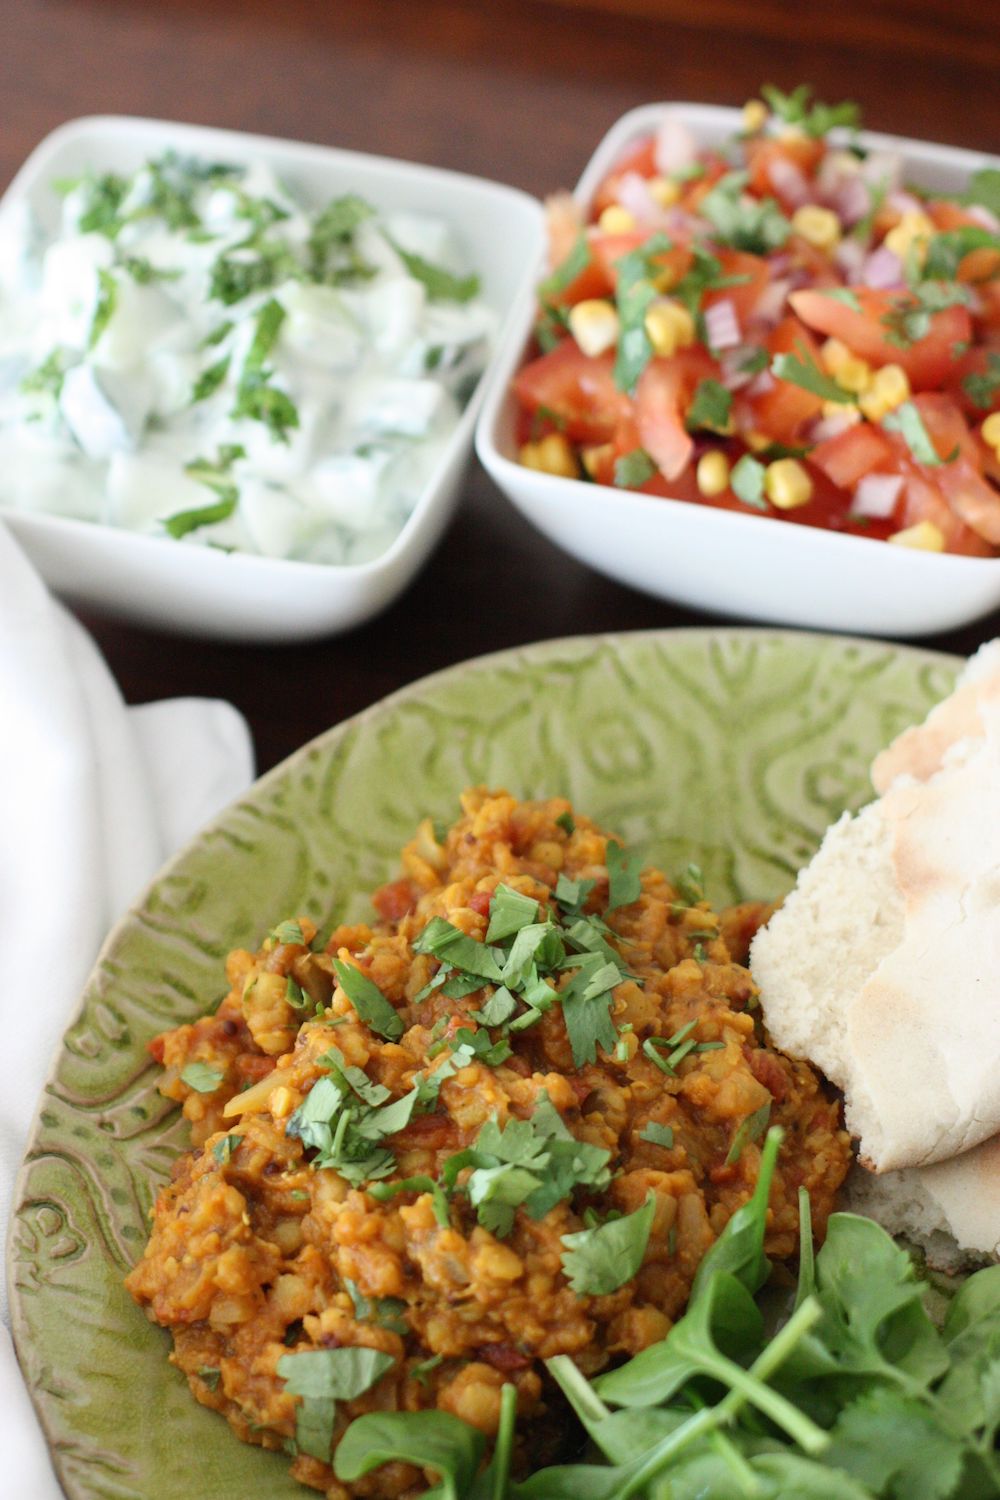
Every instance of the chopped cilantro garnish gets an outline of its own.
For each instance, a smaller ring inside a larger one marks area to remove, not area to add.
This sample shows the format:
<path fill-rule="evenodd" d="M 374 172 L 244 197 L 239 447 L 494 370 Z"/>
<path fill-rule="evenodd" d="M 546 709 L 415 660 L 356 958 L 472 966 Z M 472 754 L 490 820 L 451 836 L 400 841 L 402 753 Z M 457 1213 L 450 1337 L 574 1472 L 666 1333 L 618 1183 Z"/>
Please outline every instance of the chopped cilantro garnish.
<path fill-rule="evenodd" d="M 986 355 L 986 370 L 982 372 L 974 372 L 965 376 L 962 381 L 962 386 L 972 403 L 981 410 L 988 410 L 993 404 L 1000 386 L 1000 354 L 991 352 Z"/>
<path fill-rule="evenodd" d="M 561 827 L 569 837 L 575 832 L 576 826 L 571 813 L 565 812 L 555 819 L 556 825 Z"/>
<path fill-rule="evenodd" d="M 109 171 L 96 177 L 88 176 L 73 182 L 58 184 L 59 191 L 83 190 L 84 200 L 77 222 L 79 233 L 100 233 L 113 239 L 120 230 L 124 221 L 120 216 L 121 207 L 129 188 L 129 180 Z"/>
<path fill-rule="evenodd" d="M 218 390 L 225 380 L 228 373 L 231 361 L 231 355 L 226 355 L 203 371 L 196 380 L 192 389 L 192 404 L 199 402 L 208 398 Z"/>
<path fill-rule="evenodd" d="M 224 521 L 232 515 L 238 503 L 239 493 L 238 487 L 228 476 L 233 463 L 246 455 L 244 449 L 237 445 L 222 445 L 214 462 L 207 459 L 196 459 L 185 465 L 185 472 L 192 478 L 215 492 L 219 498 L 216 504 L 190 509 L 163 519 L 162 523 L 168 534 L 177 539 L 198 528 Z"/>
<path fill-rule="evenodd" d="M 812 100 L 812 88 L 806 84 L 799 85 L 791 94 L 784 93 L 774 85 L 767 84 L 762 87 L 761 94 L 775 115 L 787 124 L 798 127 L 809 135 L 820 139 L 837 126 L 855 131 L 861 127 L 860 107 L 855 102 L 845 101 L 833 106 Z"/>
<path fill-rule="evenodd" d="M 824 288 L 824 295 L 848 307 L 855 312 L 861 313 L 861 305 L 857 295 L 853 290 L 847 287 Z"/>
<path fill-rule="evenodd" d="M 181 1081 L 189 1087 L 199 1093 L 213 1093 L 223 1081 L 224 1072 L 201 1061 L 193 1061 L 185 1066 L 180 1075 Z"/>
<path fill-rule="evenodd" d="M 445 1160 L 442 1179 L 447 1189 L 455 1192 L 461 1172 L 473 1168 L 461 1189 L 476 1209 L 479 1222 L 499 1237 L 510 1232 L 518 1206 L 536 1220 L 580 1187 L 592 1192 L 604 1191 L 610 1180 L 609 1151 L 575 1139 L 543 1091 L 529 1120 L 510 1119 L 502 1126 L 492 1119 L 482 1127 L 473 1146 Z"/>
<path fill-rule="evenodd" d="M 338 981 L 361 1020 L 380 1035 L 395 1041 L 402 1035 L 404 1027 L 402 1018 L 375 983 L 354 966 L 336 958 L 331 961 Z"/>
<path fill-rule="evenodd" d="M 479 941 L 470 937 L 444 918 L 434 917 L 413 944 L 413 951 L 420 953 L 428 953 L 469 974 L 496 983 L 501 982 L 503 976 L 494 951 Z"/>
<path fill-rule="evenodd" d="M 386 233 L 385 237 L 404 264 L 409 276 L 423 284 L 430 300 L 447 301 L 462 303 L 468 302 L 478 294 L 481 284 L 479 275 L 457 276 L 445 268 L 430 262 L 418 254 L 407 251 Z"/>
<path fill-rule="evenodd" d="M 764 347 L 758 347 L 749 351 L 739 364 L 738 368 L 741 373 L 752 374 L 760 373 L 768 368 L 770 361 L 770 354 Z"/>
<path fill-rule="evenodd" d="M 37 394 L 48 394 L 56 401 L 60 396 L 65 375 L 62 350 L 55 349 L 32 371 L 21 380 L 19 388 L 21 393 L 26 395 Z"/>
<path fill-rule="evenodd" d="M 117 303 L 118 291 L 118 284 L 113 272 L 103 267 L 98 269 L 98 295 L 87 341 L 87 348 L 93 350 L 113 317 Z"/>
<path fill-rule="evenodd" d="M 591 252 L 585 236 L 581 233 L 565 258 L 539 285 L 538 294 L 541 301 L 545 302 L 565 291 L 591 263 Z"/>
<path fill-rule="evenodd" d="M 654 283 L 656 272 L 655 259 L 672 248 L 670 239 L 659 233 L 653 235 L 645 244 L 623 256 L 617 264 L 617 280 L 616 297 L 620 327 L 614 371 L 614 380 L 617 387 L 629 394 L 634 393 L 638 380 L 653 354 L 653 348 L 645 327 L 646 314 L 658 294 Z"/>
<path fill-rule="evenodd" d="M 976 225 L 964 225 L 957 229 L 933 235 L 928 242 L 926 255 L 922 269 L 923 279 L 947 281 L 955 279 L 961 262 L 970 252 L 980 249 L 1000 250 L 1000 235 Z"/>
<path fill-rule="evenodd" d="M 598 1045 L 611 1055 L 617 1042 L 617 1031 L 611 1018 L 613 988 L 625 978 L 616 963 L 606 961 L 601 953 L 586 954 L 573 979 L 561 994 L 562 1009 L 575 1065 L 579 1068 L 596 1060 Z"/>
<path fill-rule="evenodd" d="M 560 872 L 554 894 L 556 901 L 568 915 L 578 916 L 595 884 L 593 879 L 572 880 Z"/>
<path fill-rule="evenodd" d="M 733 492 L 743 503 L 760 510 L 766 510 L 767 506 L 764 497 L 765 466 L 749 454 L 744 454 L 733 467 L 730 477 L 730 486 Z"/>
<path fill-rule="evenodd" d="M 231 414 L 234 419 L 250 419 L 264 423 L 275 440 L 288 443 L 288 431 L 299 426 L 298 411 L 288 395 L 271 384 L 273 373 L 267 366 L 267 360 L 278 338 L 286 315 L 283 306 L 271 297 L 256 313 L 254 337 L 240 373 L 235 404 Z"/>
<path fill-rule="evenodd" d="M 401 1299 L 390 1297 L 370 1299 L 363 1294 L 353 1280 L 345 1278 L 344 1285 L 351 1299 L 354 1314 L 357 1319 L 376 1324 L 402 1336 L 409 1332 L 409 1325 L 402 1315 L 406 1310 L 407 1304 Z"/>
<path fill-rule="evenodd" d="M 345 252 L 360 225 L 373 216 L 374 210 L 366 201 L 354 194 L 346 194 L 332 201 L 318 216 L 314 222 L 308 241 L 311 272 L 315 280 L 339 279 L 344 267 Z"/>
<path fill-rule="evenodd" d="M 735 1164 L 740 1158 L 745 1145 L 762 1137 L 766 1131 L 769 1123 L 771 1110 L 771 1100 L 767 1100 L 764 1104 L 751 1114 L 743 1119 L 734 1134 L 725 1162 L 727 1166 Z"/>
<path fill-rule="evenodd" d="M 474 1012 L 472 1018 L 478 1020 L 483 1026 L 494 1026 L 501 1025 L 513 1015 L 517 1008 L 517 1000 L 506 987 L 501 987 L 486 1001 L 478 1012 Z"/>
<path fill-rule="evenodd" d="M 221 1376 L 221 1372 L 219 1368 L 210 1366 L 199 1366 L 196 1371 L 198 1377 L 210 1390 L 215 1391 L 218 1387 Z"/>
<path fill-rule="evenodd" d="M 387 1202 L 401 1192 L 427 1193 L 431 1195 L 436 1220 L 443 1227 L 448 1227 L 450 1223 L 447 1199 L 440 1185 L 433 1179 L 425 1175 L 419 1175 L 393 1182 L 369 1184 L 366 1189 L 371 1196 L 379 1202 Z"/>
<path fill-rule="evenodd" d="M 699 206 L 699 212 L 713 226 L 713 238 L 717 243 L 761 256 L 781 247 L 786 242 L 792 227 L 774 198 L 760 199 L 745 193 L 749 175 L 742 171 L 733 171 L 722 177 L 704 197 Z"/>
<path fill-rule="evenodd" d="M 990 167 L 979 170 L 972 174 L 964 195 L 964 202 L 984 206 L 996 215 L 1000 217 L 1000 169 Z"/>
<path fill-rule="evenodd" d="M 294 1009 L 304 1009 L 308 1002 L 308 998 L 296 981 L 289 974 L 286 981 L 285 1001 Z"/>
<path fill-rule="evenodd" d="M 670 1150 L 674 1144 L 674 1130 L 670 1127 L 664 1126 L 651 1120 L 640 1133 L 640 1139 L 663 1147 Z"/>
<path fill-rule="evenodd" d="M 952 306 L 967 304 L 969 299 L 968 289 L 959 284 L 948 285 L 938 281 L 919 281 L 906 293 L 896 298 L 881 319 L 887 341 L 897 347 L 906 348 L 926 337 L 931 329 L 934 314 Z"/>
<path fill-rule="evenodd" d="M 617 487 L 635 489 L 639 488 L 646 483 L 657 473 L 657 467 L 654 461 L 645 450 L 640 447 L 616 459 L 614 469 L 614 483 Z"/>
<path fill-rule="evenodd" d="M 496 888 L 490 903 L 489 914 L 490 918 L 485 940 L 488 944 L 499 942 L 514 935 L 522 928 L 536 922 L 538 914 L 538 902 L 534 899 L 524 895 L 501 883 Z"/>
<path fill-rule="evenodd" d="M 771 372 L 776 378 L 798 386 L 826 401 L 853 405 L 855 397 L 844 389 L 830 376 L 821 369 L 804 345 L 800 344 L 794 353 L 785 353 L 776 355 L 771 365 Z"/>
<path fill-rule="evenodd" d="M 944 459 L 939 455 L 927 430 L 919 410 L 913 401 L 907 401 L 883 417 L 882 426 L 887 430 L 897 432 L 903 437 L 913 457 L 918 463 L 928 466 L 936 466 L 953 461 L 958 454 L 957 448 Z"/>
<path fill-rule="evenodd" d="M 686 415 L 685 424 L 689 430 L 706 429 L 719 432 L 725 431 L 729 424 L 733 398 L 731 392 L 715 379 L 707 378 L 699 382 Z"/>
<path fill-rule="evenodd" d="M 213 1145 L 212 1150 L 213 1157 L 218 1164 L 223 1165 L 228 1161 L 243 1137 L 237 1134 L 228 1134 Z"/>
<path fill-rule="evenodd" d="M 277 1361 L 276 1372 L 284 1382 L 286 1393 L 301 1397 L 296 1416 L 296 1443 L 299 1450 L 323 1462 L 329 1462 L 337 1400 L 352 1401 L 372 1387 L 394 1364 L 393 1357 L 381 1351 L 361 1346 L 315 1349 L 284 1355 Z"/>
<path fill-rule="evenodd" d="M 299 920 L 286 920 L 276 926 L 268 935 L 275 944 L 284 945 L 305 945 L 305 939 Z"/>
<path fill-rule="evenodd" d="M 605 1295 L 615 1291 L 636 1275 L 643 1261 L 650 1236 L 655 1209 L 654 1195 L 649 1192 L 643 1205 L 632 1213 L 595 1227 L 560 1237 L 563 1247 L 562 1268 L 574 1292 L 580 1295 Z"/>
<path fill-rule="evenodd" d="M 623 847 L 610 839 L 606 846 L 606 862 L 609 878 L 608 910 L 630 905 L 639 899 L 641 888 L 640 867 L 635 856 L 627 855 Z"/>

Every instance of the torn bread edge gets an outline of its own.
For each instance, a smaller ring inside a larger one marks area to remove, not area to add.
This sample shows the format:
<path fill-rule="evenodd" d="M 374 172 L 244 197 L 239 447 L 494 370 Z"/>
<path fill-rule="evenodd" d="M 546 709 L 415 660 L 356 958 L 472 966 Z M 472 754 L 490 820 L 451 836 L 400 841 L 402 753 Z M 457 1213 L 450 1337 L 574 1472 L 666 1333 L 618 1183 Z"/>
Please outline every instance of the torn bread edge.
<path fill-rule="evenodd" d="M 1000 1256 L 1000 1134 L 942 1161 L 874 1174 L 856 1166 L 845 1188 L 846 1206 L 879 1221 L 891 1233 L 904 1236 L 924 1249 L 930 1265 L 952 1272 Z M 983 646 L 963 669 L 953 693 L 934 708 L 923 723 L 906 730 L 872 763 L 872 781 L 883 797 L 894 786 L 928 782 L 946 765 L 961 765 L 977 753 L 987 738 L 987 724 L 1000 718 L 1000 640 Z M 849 891 L 860 880 L 880 895 L 869 914 L 872 934 L 864 940 L 867 954 L 858 955 L 857 912 L 848 900 L 824 914 L 821 907 L 812 911 L 814 935 L 820 927 L 825 941 L 840 950 L 839 973 L 847 966 L 846 988 L 868 964 L 875 968 L 898 943 L 903 921 L 903 901 L 892 880 L 885 879 L 889 859 L 878 801 L 852 820 L 848 814 L 826 834 L 827 861 L 852 867 Z M 841 1088 L 846 1074 L 844 1027 L 817 1028 L 808 1007 L 778 1005 L 778 1024 L 773 1026 L 768 1001 L 786 941 L 792 940 L 794 923 L 774 945 L 769 923 L 756 937 L 749 962 L 761 987 L 764 1014 L 778 1044 L 816 1062 Z M 822 979 L 823 954 L 806 937 L 812 972 L 799 975 L 798 995 Z M 812 865 L 800 876 L 800 884 L 811 879 Z"/>

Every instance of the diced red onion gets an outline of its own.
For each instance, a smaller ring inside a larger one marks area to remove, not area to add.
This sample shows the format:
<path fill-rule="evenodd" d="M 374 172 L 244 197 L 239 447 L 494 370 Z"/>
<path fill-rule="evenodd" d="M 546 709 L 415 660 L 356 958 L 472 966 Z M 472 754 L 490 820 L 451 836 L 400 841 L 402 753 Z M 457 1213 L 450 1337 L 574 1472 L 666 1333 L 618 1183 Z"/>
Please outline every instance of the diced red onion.
<path fill-rule="evenodd" d="M 772 255 L 769 259 L 769 266 L 772 277 L 778 277 L 784 275 L 789 269 L 791 265 L 791 256 L 783 251 Z"/>
<path fill-rule="evenodd" d="M 853 424 L 852 418 L 846 406 L 843 411 L 836 412 L 815 421 L 809 429 L 809 441 L 815 443 L 820 443 L 832 438 L 839 436 Z"/>
<path fill-rule="evenodd" d="M 872 187 L 885 188 L 890 192 L 897 189 L 902 179 L 902 160 L 896 153 L 875 151 L 860 163 L 859 173 Z"/>
<path fill-rule="evenodd" d="M 864 476 L 857 484 L 851 506 L 851 514 L 874 519 L 886 519 L 892 515 L 904 483 L 903 476 L 871 473 Z"/>
<path fill-rule="evenodd" d="M 720 357 L 721 381 L 725 388 L 731 391 L 735 391 L 748 385 L 754 377 L 752 372 L 742 367 L 757 350 L 754 345 L 742 345 L 737 348 L 724 352 Z"/>
<path fill-rule="evenodd" d="M 695 162 L 697 154 L 697 143 L 692 133 L 675 115 L 668 113 L 664 118 L 657 132 L 654 145 L 654 160 L 658 171 L 666 176 L 685 170 Z"/>
<path fill-rule="evenodd" d="M 887 207 L 900 214 L 915 213 L 924 213 L 923 206 L 920 200 L 908 192 L 901 190 L 893 190 L 888 193 L 885 200 Z"/>
<path fill-rule="evenodd" d="M 718 350 L 730 349 L 739 346 L 741 339 L 741 331 L 734 303 L 730 298 L 720 300 L 705 310 L 704 317 L 708 345 L 713 349 Z"/>
<path fill-rule="evenodd" d="M 978 204 L 967 205 L 966 212 L 979 225 L 994 233 L 1000 232 L 1000 218 L 984 205 Z"/>
<path fill-rule="evenodd" d="M 772 185 L 785 202 L 795 208 L 802 206 L 812 200 L 813 193 L 809 183 L 802 171 L 793 162 L 781 157 L 775 157 L 769 164 L 769 173 Z"/>
<path fill-rule="evenodd" d="M 861 221 L 871 210 L 871 194 L 869 188 L 859 175 L 855 174 L 844 179 L 841 185 L 831 199 L 830 204 L 835 210 L 845 227 L 851 227 Z"/>
<path fill-rule="evenodd" d="M 904 281 L 902 261 L 899 256 L 883 245 L 870 254 L 865 260 L 861 270 L 861 282 L 868 287 L 879 289 L 893 289 L 901 287 Z"/>
<path fill-rule="evenodd" d="M 793 284 L 792 278 L 773 279 L 764 289 L 759 296 L 753 313 L 754 321 L 769 325 L 777 324 L 784 314 L 788 294 Z"/>
<path fill-rule="evenodd" d="M 767 394 L 775 388 L 776 382 L 768 369 L 757 374 L 747 388 L 747 394 L 752 397 L 761 396 Z"/>
<path fill-rule="evenodd" d="M 649 191 L 647 179 L 635 172 L 626 172 L 618 181 L 616 187 L 616 196 L 620 204 L 633 215 L 638 222 L 645 224 L 665 225 L 666 217 L 662 209 L 652 197 Z"/>
<path fill-rule="evenodd" d="M 862 270 L 866 257 L 864 248 L 858 241 L 851 239 L 844 239 L 836 247 L 834 254 L 834 259 L 838 267 L 849 282 L 855 282 L 861 278 Z"/>

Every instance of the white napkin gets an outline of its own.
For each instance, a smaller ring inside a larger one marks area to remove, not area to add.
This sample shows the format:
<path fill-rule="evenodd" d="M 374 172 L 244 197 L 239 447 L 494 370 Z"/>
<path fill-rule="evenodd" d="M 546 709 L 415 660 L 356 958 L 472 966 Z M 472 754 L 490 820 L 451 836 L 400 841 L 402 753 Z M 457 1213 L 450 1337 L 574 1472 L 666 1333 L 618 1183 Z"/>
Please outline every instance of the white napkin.
<path fill-rule="evenodd" d="M 49 1064 L 106 932 L 171 853 L 248 785 L 253 776 L 253 752 L 247 724 L 231 704 L 188 698 L 128 709 L 90 636 L 51 597 L 7 531 L 0 525 L 0 951 L 4 956 L 4 981 L 0 991 L 0 1019 L 5 1049 L 4 1087 L 0 1094 L 0 1235 L 6 1240 L 14 1179 Z M 3 1454 L 4 1492 L 29 1500 L 57 1500 L 61 1493 L 12 1351 L 4 1282 L 0 1287 L 0 1450 Z M 37 954 L 45 953 L 46 981 L 43 1005 L 37 987 Z M 30 1024 L 24 1015 L 25 997 L 30 997 Z"/>

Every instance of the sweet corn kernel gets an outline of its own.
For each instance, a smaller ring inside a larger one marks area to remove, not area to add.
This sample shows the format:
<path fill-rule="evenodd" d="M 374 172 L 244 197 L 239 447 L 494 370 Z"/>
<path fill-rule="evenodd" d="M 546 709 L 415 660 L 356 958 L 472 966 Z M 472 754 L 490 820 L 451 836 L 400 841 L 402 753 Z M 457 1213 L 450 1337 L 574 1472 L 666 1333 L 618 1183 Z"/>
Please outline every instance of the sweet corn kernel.
<path fill-rule="evenodd" d="M 812 482 L 805 468 L 795 459 L 786 458 L 774 461 L 767 466 L 764 478 L 765 495 L 777 509 L 791 510 L 808 504 L 812 497 Z"/>
<path fill-rule="evenodd" d="M 752 452 L 759 452 L 771 446 L 772 440 L 768 435 L 758 430 L 751 430 L 745 436 L 745 442 Z"/>
<path fill-rule="evenodd" d="M 868 390 L 859 396 L 859 407 L 868 421 L 877 422 L 910 399 L 911 391 L 910 384 L 906 373 L 900 365 L 890 364 L 875 372 Z"/>
<path fill-rule="evenodd" d="M 596 479 L 604 471 L 614 458 L 614 444 L 591 445 L 582 449 L 580 455 L 581 461 L 586 472 L 592 479 Z"/>
<path fill-rule="evenodd" d="M 651 197 L 660 207 L 667 208 L 674 206 L 679 200 L 681 196 L 681 187 L 679 183 L 666 177 L 658 176 L 649 180 L 647 186 Z"/>
<path fill-rule="evenodd" d="M 699 460 L 696 471 L 696 481 L 699 492 L 706 497 L 714 497 L 723 492 L 729 485 L 730 466 L 724 454 L 716 449 L 705 453 Z"/>
<path fill-rule="evenodd" d="M 620 328 L 619 317 L 614 305 L 606 299 L 586 299 L 573 306 L 568 315 L 569 328 L 577 344 L 583 353 L 590 357 L 598 357 L 616 344 Z"/>
<path fill-rule="evenodd" d="M 848 347 L 839 338 L 829 337 L 824 341 L 820 351 L 824 365 L 831 375 L 835 375 L 838 369 L 845 361 L 854 357 Z"/>
<path fill-rule="evenodd" d="M 912 249 L 919 255 L 926 250 L 926 242 L 935 232 L 935 226 L 932 220 L 921 211 L 911 211 L 903 214 L 898 224 L 886 234 L 884 242 L 888 249 L 901 258 L 905 258 Z"/>
<path fill-rule="evenodd" d="M 694 320 L 690 312 L 678 302 L 665 300 L 652 303 L 645 316 L 645 329 L 656 355 L 671 356 L 679 349 L 690 346 L 695 341 L 696 331 Z"/>
<path fill-rule="evenodd" d="M 1000 410 L 986 417 L 982 424 L 980 429 L 983 440 L 994 449 L 1000 449 Z"/>
<path fill-rule="evenodd" d="M 890 543 L 915 549 L 936 552 L 943 552 L 945 547 L 945 539 L 939 527 L 929 520 L 924 520 L 890 535 L 887 539 Z"/>
<path fill-rule="evenodd" d="M 824 401 L 822 407 L 822 417 L 827 418 L 836 418 L 844 427 L 857 424 L 862 420 L 861 413 L 855 405 L 837 401 Z"/>
<path fill-rule="evenodd" d="M 796 209 L 791 220 L 793 230 L 814 247 L 823 250 L 833 249 L 839 242 L 841 237 L 840 223 L 836 214 L 831 210 L 816 204 L 808 204 Z"/>
<path fill-rule="evenodd" d="M 744 132 L 748 134 L 756 134 L 761 132 L 766 125 L 769 118 L 769 110 L 762 100 L 755 98 L 749 100 L 743 105 L 742 118 Z"/>
<path fill-rule="evenodd" d="M 575 478 L 579 476 L 579 467 L 571 446 L 565 436 L 560 433 L 551 433 L 536 442 L 530 442 L 522 446 L 519 453 L 519 461 L 526 467 L 558 476 Z"/>
<path fill-rule="evenodd" d="M 618 235 L 629 233 L 636 228 L 636 221 L 632 213 L 620 205 L 614 204 L 606 208 L 601 214 L 598 221 L 598 226 L 603 233 Z"/>
<path fill-rule="evenodd" d="M 850 354 L 846 359 L 840 362 L 834 376 L 836 383 L 843 389 L 853 394 L 859 394 L 867 390 L 873 382 L 873 373 L 870 365 L 866 361 Z"/>
<path fill-rule="evenodd" d="M 291 1090 L 285 1086 L 279 1086 L 272 1091 L 268 1101 L 270 1112 L 275 1119 L 283 1119 L 291 1113 L 294 1106 L 294 1097 Z"/>

